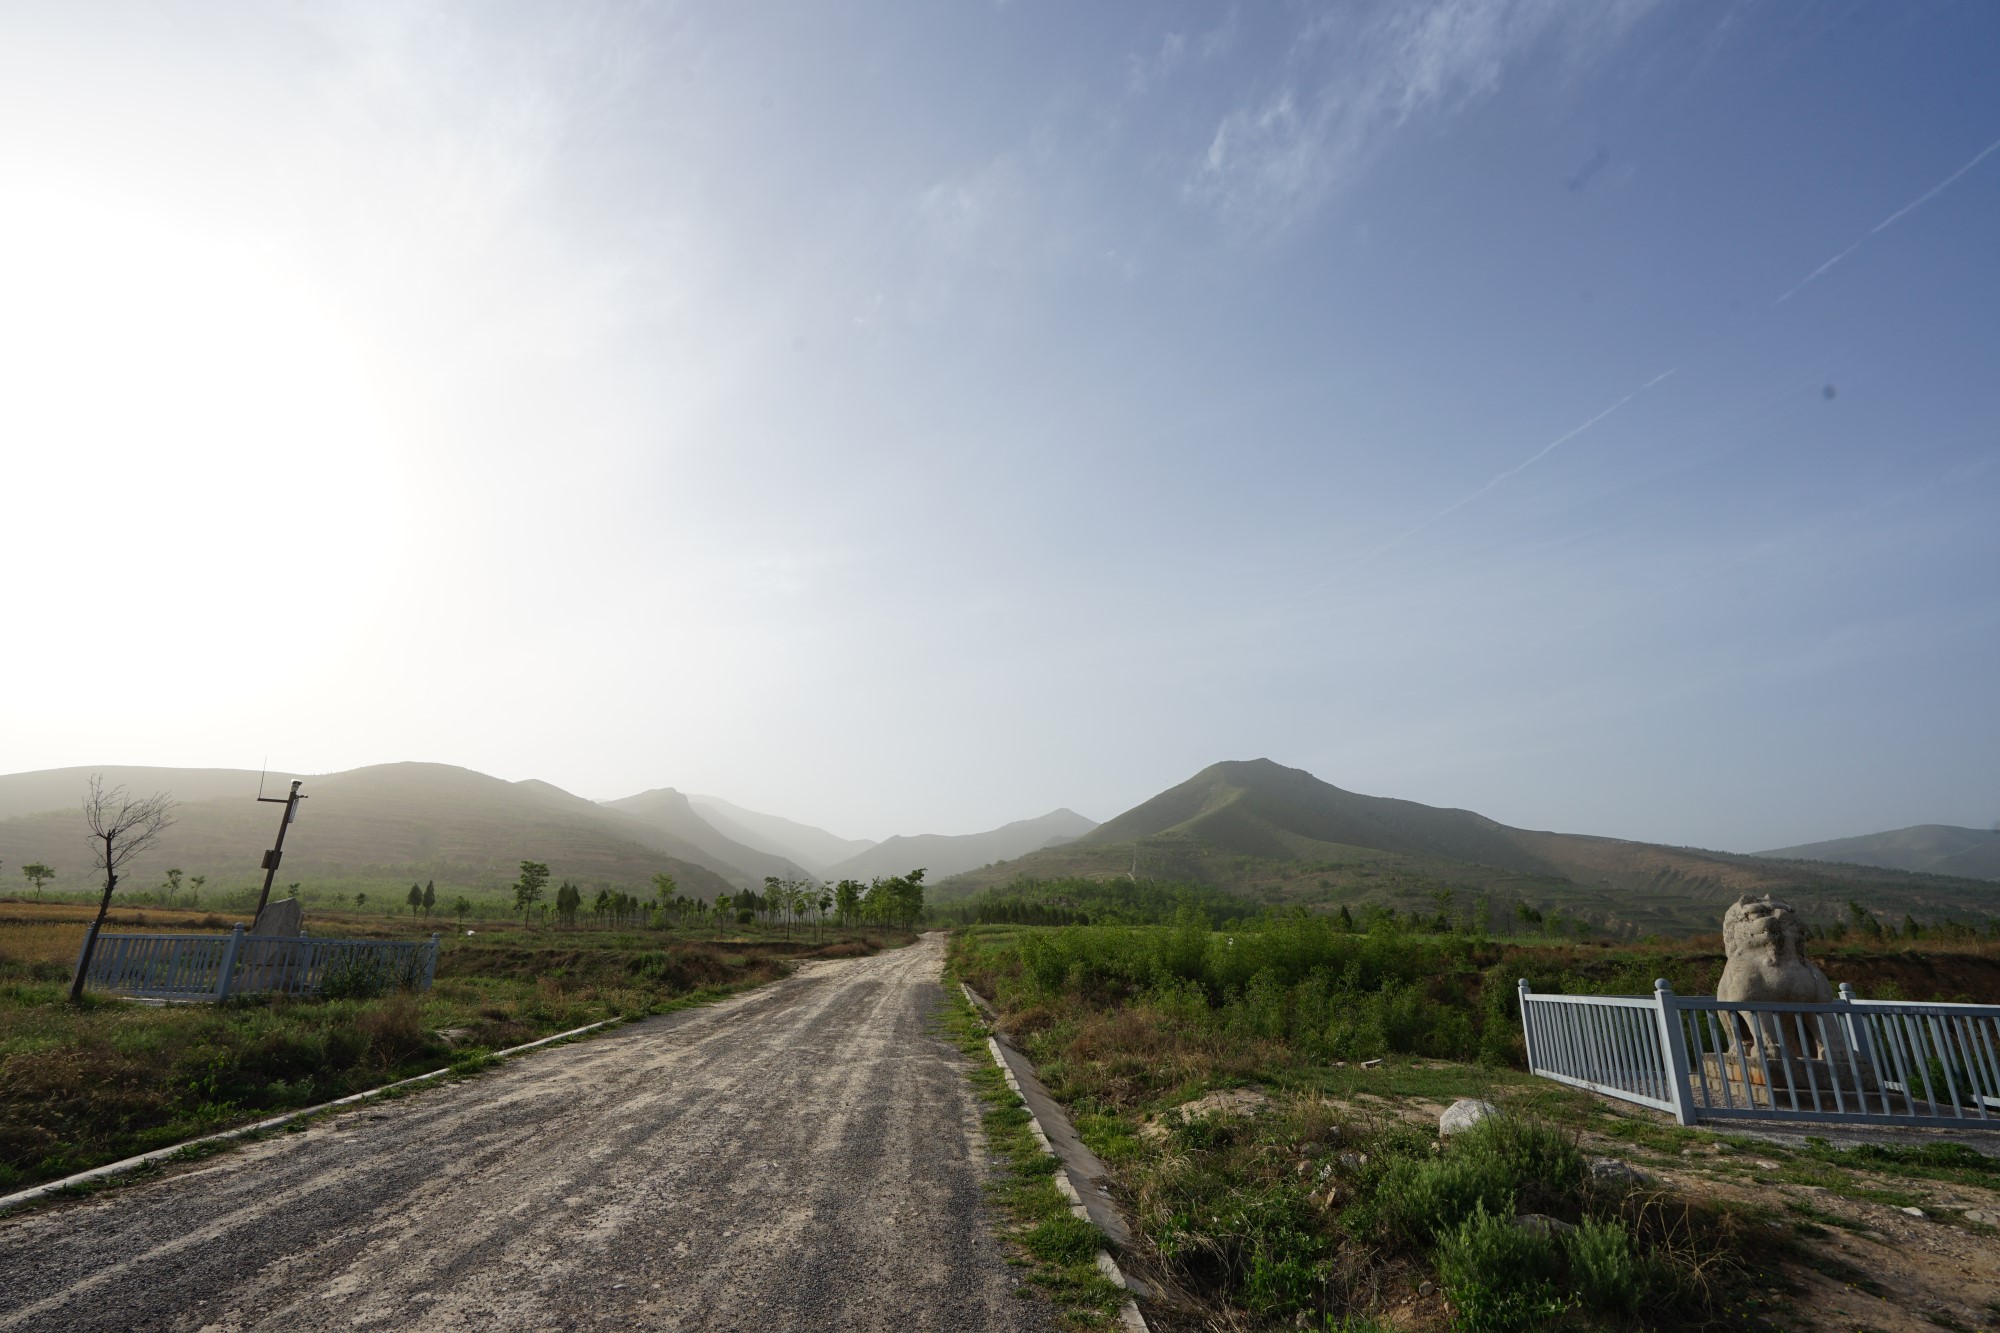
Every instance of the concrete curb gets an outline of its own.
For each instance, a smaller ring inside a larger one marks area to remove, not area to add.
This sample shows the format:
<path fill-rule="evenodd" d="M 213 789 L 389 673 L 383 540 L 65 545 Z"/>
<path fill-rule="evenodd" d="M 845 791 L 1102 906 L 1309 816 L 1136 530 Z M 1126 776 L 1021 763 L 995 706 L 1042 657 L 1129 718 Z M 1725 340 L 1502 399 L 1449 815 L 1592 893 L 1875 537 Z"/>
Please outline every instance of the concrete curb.
<path fill-rule="evenodd" d="M 174 1158 L 189 1148 L 247 1137 L 334 1109 L 373 1100 L 395 1090 L 434 1080 L 452 1072 L 449 1066 L 348 1096 L 225 1131 L 192 1139 L 0 1197 L 0 1214 L 70 1188 L 126 1174 L 151 1164 Z M 494 1060 L 506 1058 L 626 1021 L 623 1017 L 606 1020 L 492 1053 Z"/>
<path fill-rule="evenodd" d="M 1034 1111 L 994 1037 L 989 1035 L 987 1045 L 992 1058 L 1029 1117 L 1029 1127 L 1043 1151 L 1058 1162 L 1053 1178 L 1057 1188 L 1069 1201 L 1072 1214 L 1082 1220 L 1091 1221 L 1089 1211 Z M 1129 1292 L 1134 1288 L 1108 1250 L 1101 1248 L 1096 1252 L 1095 1265 L 1108 1281 Z M 1135 1300 L 1129 1293 L 1119 1313 L 1119 1324 L 1132 1333 L 1148 1333 L 1148 1325 Z M 960 987 L 976 1015 L 983 1008 L 965 983 L 960 982 Z"/>

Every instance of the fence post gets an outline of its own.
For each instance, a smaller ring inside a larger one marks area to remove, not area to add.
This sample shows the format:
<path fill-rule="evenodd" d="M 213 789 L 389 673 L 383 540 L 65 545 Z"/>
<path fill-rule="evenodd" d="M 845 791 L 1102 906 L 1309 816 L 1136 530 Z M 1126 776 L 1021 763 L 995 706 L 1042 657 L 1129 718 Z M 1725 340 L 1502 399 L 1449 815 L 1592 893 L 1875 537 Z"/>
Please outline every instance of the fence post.
<path fill-rule="evenodd" d="M 1853 1007 L 1857 998 L 1851 983 L 1841 982 L 1838 991 L 1839 1002 L 1848 1007 L 1841 1017 L 1841 1022 L 1850 1052 L 1850 1062 L 1857 1081 L 1857 1096 L 1863 1098 L 1862 1105 L 1866 1106 L 1862 1085 L 1871 1077 L 1877 1077 L 1865 1015 L 1859 1014 Z"/>
<path fill-rule="evenodd" d="M 243 923 L 239 922 L 233 926 L 229 941 L 225 947 L 219 970 L 219 974 L 214 998 L 218 1002 L 228 999 L 233 984 L 234 973 L 244 936 L 245 930 Z"/>
<path fill-rule="evenodd" d="M 1655 983 L 1655 1003 L 1669 1081 L 1669 1091 L 1677 1123 L 1691 1126 L 1696 1121 L 1690 1103 L 1689 1080 L 1690 1069 L 1684 1030 L 1671 985 L 1665 978 L 1658 978 Z"/>
<path fill-rule="evenodd" d="M 429 989 L 433 983 L 440 945 L 440 933 L 432 933 L 430 937 L 428 956 L 424 972 L 423 989 Z"/>
<path fill-rule="evenodd" d="M 1528 1067 L 1531 1072 L 1537 1068 L 1531 1026 L 1529 1020 L 1529 1005 L 1528 998 L 1532 992 L 1528 979 L 1520 978 L 1517 983 L 1520 1010 L 1523 1027 L 1524 1048 Z"/>

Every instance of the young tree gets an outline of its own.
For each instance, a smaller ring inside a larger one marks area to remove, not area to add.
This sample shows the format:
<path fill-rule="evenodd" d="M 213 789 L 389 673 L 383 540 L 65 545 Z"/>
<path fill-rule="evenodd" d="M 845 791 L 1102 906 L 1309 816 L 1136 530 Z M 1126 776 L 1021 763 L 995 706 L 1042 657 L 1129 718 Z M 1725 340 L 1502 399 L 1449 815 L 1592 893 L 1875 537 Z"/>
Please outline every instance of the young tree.
<path fill-rule="evenodd" d="M 471 914 L 473 906 L 468 898 L 462 895 L 454 901 L 453 910 L 461 926 L 464 919 Z"/>
<path fill-rule="evenodd" d="M 168 904 L 171 905 L 180 888 L 183 871 L 178 868 L 170 868 L 165 873 L 167 878 L 166 882 L 162 887 Z"/>
<path fill-rule="evenodd" d="M 199 894 L 206 881 L 206 876 L 193 876 L 189 878 L 190 900 L 191 905 L 199 903 Z"/>
<path fill-rule="evenodd" d="M 45 882 L 56 877 L 56 872 L 45 864 L 37 862 L 21 867 L 21 872 L 33 885 L 36 898 L 40 899 Z"/>
<path fill-rule="evenodd" d="M 842 925 L 848 925 L 860 917 L 863 887 L 858 881 L 851 879 L 843 879 L 837 885 L 835 891 L 835 906 Z"/>
<path fill-rule="evenodd" d="M 520 875 L 513 887 L 516 907 L 522 912 L 524 927 L 528 924 L 529 910 L 541 897 L 550 875 L 549 868 L 546 864 L 523 860 L 520 864 Z"/>
<path fill-rule="evenodd" d="M 576 915 L 582 899 L 581 891 L 572 883 L 566 880 L 560 886 L 556 895 L 556 906 L 559 923 L 573 929 L 576 924 Z"/>
<path fill-rule="evenodd" d="M 357 892 L 355 896 L 355 903 L 358 911 L 364 907 L 367 897 L 366 891 L 362 892 Z"/>
<path fill-rule="evenodd" d="M 405 900 L 411 911 L 414 916 L 423 906 L 423 898 L 422 889 L 413 882 L 406 896 Z"/>
<path fill-rule="evenodd" d="M 429 918 L 436 904 L 437 898 L 434 886 L 434 881 L 427 881 L 422 895 L 421 904 L 425 917 Z"/>
<path fill-rule="evenodd" d="M 676 880 L 669 874 L 663 872 L 654 874 L 652 880 L 655 896 L 663 911 L 667 909 L 669 902 L 678 896 L 678 886 Z"/>
<path fill-rule="evenodd" d="M 105 791 L 101 775 L 91 775 L 87 794 L 82 808 L 93 847 L 95 867 L 106 876 L 99 910 L 88 931 L 69 996 L 71 1003 L 80 1003 L 94 949 L 119 878 L 119 871 L 133 856 L 153 845 L 173 823 L 171 816 L 175 803 L 166 792 L 135 799 L 121 786 Z"/>

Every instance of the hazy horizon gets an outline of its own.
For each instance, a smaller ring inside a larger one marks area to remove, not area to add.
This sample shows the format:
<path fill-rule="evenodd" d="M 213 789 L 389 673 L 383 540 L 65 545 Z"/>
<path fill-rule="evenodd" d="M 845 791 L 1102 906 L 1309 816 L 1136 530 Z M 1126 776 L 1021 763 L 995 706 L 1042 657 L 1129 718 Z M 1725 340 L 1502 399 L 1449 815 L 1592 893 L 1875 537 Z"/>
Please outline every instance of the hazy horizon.
<path fill-rule="evenodd" d="M 1470 809 L 1511 825 L 1743 851 L 2000 815 L 2000 410 L 1992 380 L 2000 339 L 1999 11 L 1977 6 L 1423 0 L 1314 9 L 1177 5 L 487 6 L 451 4 L 14 6 L 0 13 L 0 441 L 12 552 L 0 772 L 117 763 L 327 772 L 408 758 L 545 781 L 599 800 L 670 786 L 856 837 L 978 831 L 1064 807 L 1103 821 L 1218 761 L 1266 756 L 1352 791 Z"/>

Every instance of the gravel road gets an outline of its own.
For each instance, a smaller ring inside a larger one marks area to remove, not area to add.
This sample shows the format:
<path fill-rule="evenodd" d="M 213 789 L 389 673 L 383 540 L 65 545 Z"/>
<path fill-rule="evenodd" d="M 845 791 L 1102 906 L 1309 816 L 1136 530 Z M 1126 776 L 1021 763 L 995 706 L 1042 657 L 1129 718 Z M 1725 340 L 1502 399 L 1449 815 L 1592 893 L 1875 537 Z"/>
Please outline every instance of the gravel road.
<path fill-rule="evenodd" d="M 930 1030 L 941 1001 L 942 935 L 916 945 L 872 958 L 810 964 L 793 978 L 710 1007 L 647 1020 L 598 1039 L 531 1055 L 479 1078 L 341 1115 L 300 1134 L 281 1134 L 176 1176 L 0 1221 L 0 1330 L 639 1329 L 732 1330 L 1048 1330 L 1047 1306 L 1017 1297 L 983 1203 L 984 1150 L 960 1055 Z"/>

